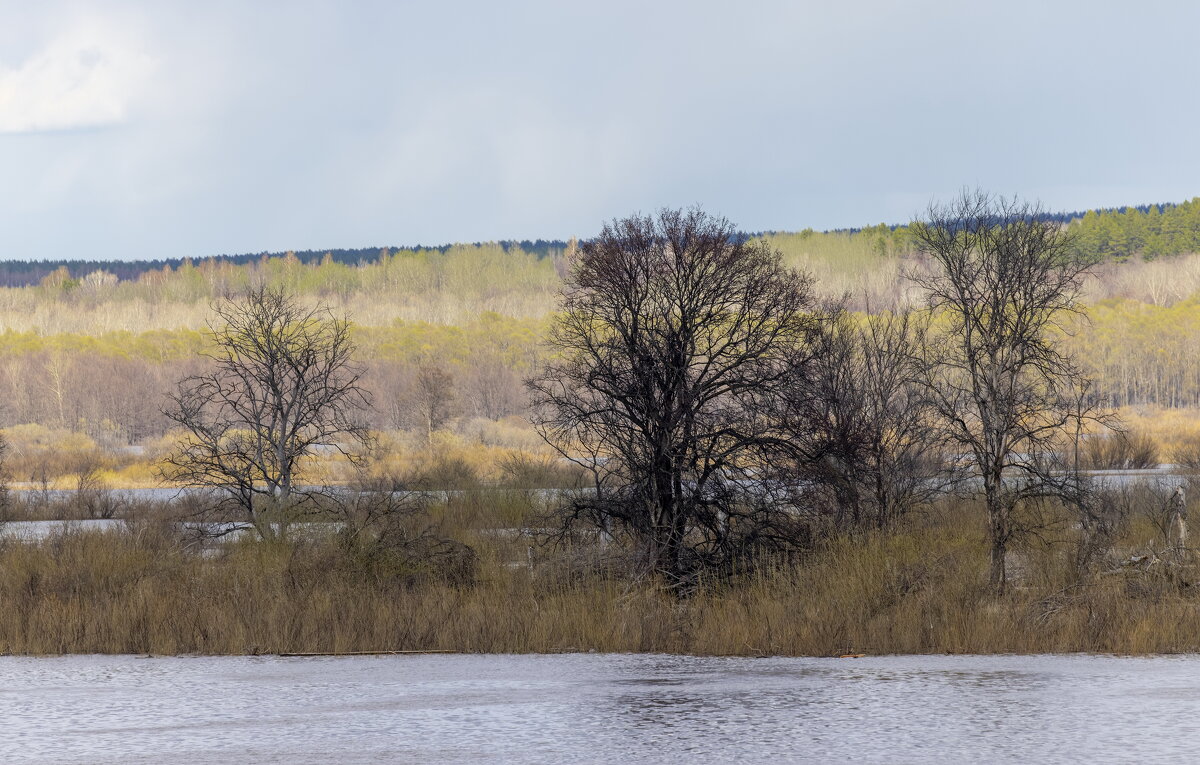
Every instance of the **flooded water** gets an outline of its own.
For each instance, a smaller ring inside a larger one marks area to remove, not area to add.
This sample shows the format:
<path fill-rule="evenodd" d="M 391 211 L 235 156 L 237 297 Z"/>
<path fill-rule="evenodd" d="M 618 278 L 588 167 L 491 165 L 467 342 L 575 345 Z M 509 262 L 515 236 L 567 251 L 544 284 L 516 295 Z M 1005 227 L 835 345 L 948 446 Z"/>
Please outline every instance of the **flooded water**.
<path fill-rule="evenodd" d="M 87 519 L 81 520 L 12 521 L 0 524 L 0 537 L 31 542 L 41 540 L 56 534 L 75 532 L 104 532 L 120 530 L 128 526 L 123 520 L 113 519 Z"/>
<path fill-rule="evenodd" d="M 1200 733 L 1200 657 L 1125 658 L 1088 656 L 980 657 L 936 656 L 847 659 L 744 659 L 633 655 L 413 655 L 327 658 L 232 657 L 212 658 L 64 657 L 46 658 L 0 657 L 0 761 L 8 763 L 88 763 L 663 762 L 995 762 L 1194 761 Z"/>
<path fill-rule="evenodd" d="M 130 528 L 130 524 L 123 519 L 81 519 L 69 520 L 12 521 L 0 525 L 0 539 L 9 539 L 27 542 L 37 542 L 58 534 L 116 532 Z M 233 522 L 217 523 L 182 523 L 181 530 L 220 536 L 228 541 L 253 533 L 248 525 Z M 331 534 L 342 526 L 339 522 L 301 522 L 289 524 L 289 534 L 318 536 Z"/>

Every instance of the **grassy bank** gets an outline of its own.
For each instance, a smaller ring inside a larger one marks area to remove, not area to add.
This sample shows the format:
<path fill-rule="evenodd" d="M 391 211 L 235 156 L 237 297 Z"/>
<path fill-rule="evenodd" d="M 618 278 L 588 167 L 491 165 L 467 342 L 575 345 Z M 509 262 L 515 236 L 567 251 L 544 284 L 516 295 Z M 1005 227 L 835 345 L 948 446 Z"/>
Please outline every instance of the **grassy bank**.
<path fill-rule="evenodd" d="M 1047 526 L 1039 542 L 1024 545 L 1014 556 L 1017 586 L 1002 598 L 987 592 L 983 523 L 974 507 L 948 503 L 892 533 L 829 537 L 800 559 L 730 581 L 710 582 L 683 598 L 628 573 L 621 551 L 543 546 L 520 536 L 488 532 L 489 527 L 524 523 L 533 504 L 516 494 L 459 497 L 431 514 L 440 531 L 471 545 L 470 559 L 413 553 L 411 547 L 356 543 L 336 535 L 274 544 L 251 541 L 198 544 L 162 522 L 143 521 L 105 532 L 66 531 L 36 542 L 7 539 L 0 544 L 0 653 L 190 653 L 221 654 L 435 649 L 472 652 L 622 651 L 755 655 L 775 654 L 1060 652 L 1081 651 L 1131 653 L 1200 651 L 1200 574 L 1191 566 L 1160 561 L 1145 568 L 1119 565 L 1131 553 L 1155 546 L 1158 532 L 1146 518 L 1132 517 L 1109 552 L 1080 568 L 1078 539 L 1068 523 Z"/>

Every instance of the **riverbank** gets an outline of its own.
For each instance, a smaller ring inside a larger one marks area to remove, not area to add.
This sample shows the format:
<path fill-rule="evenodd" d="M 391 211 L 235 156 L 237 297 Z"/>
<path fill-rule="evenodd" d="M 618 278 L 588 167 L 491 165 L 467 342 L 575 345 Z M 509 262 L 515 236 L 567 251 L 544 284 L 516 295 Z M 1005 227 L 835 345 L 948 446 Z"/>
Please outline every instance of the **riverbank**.
<path fill-rule="evenodd" d="M 342 531 L 279 542 L 197 540 L 164 520 L 133 520 L 96 531 L 70 526 L 38 539 L 0 538 L 0 653 L 272 654 L 434 650 L 475 653 L 636 652 L 754 656 L 933 653 L 1164 653 L 1200 651 L 1200 573 L 1189 561 L 1177 566 L 1165 556 L 1123 565 L 1161 544 L 1149 518 L 1130 517 L 1110 549 L 1081 564 L 1079 531 L 1052 518 L 1012 554 L 1013 588 L 1001 597 L 987 591 L 984 523 L 976 507 L 948 501 L 890 533 L 875 532 L 826 538 L 805 555 L 729 580 L 704 582 L 685 598 L 631 573 L 627 558 L 619 549 L 544 545 L 529 532 L 535 507 L 528 494 L 514 493 L 502 504 L 494 495 L 457 497 L 379 538 Z"/>

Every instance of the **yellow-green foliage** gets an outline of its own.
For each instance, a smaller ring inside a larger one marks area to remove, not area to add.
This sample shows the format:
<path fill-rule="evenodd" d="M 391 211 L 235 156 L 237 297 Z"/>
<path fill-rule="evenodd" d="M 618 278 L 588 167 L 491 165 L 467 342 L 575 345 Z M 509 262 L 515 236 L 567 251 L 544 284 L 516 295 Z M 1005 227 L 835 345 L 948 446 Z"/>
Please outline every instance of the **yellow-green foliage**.
<path fill-rule="evenodd" d="M 528 372 L 535 357 L 547 325 L 543 319 L 516 319 L 488 311 L 478 318 L 459 326 L 397 320 L 386 326 L 372 326 L 354 325 L 354 339 L 364 358 L 408 362 L 413 363 L 435 361 L 445 364 L 462 364 L 481 355 L 489 355 L 516 369 Z"/>
<path fill-rule="evenodd" d="M 1087 321 L 1079 323 L 1068 342 L 1078 359 L 1093 371 L 1100 392 L 1119 404 L 1139 404 L 1152 403 L 1168 407 L 1200 405 L 1200 365 L 1193 363 L 1196 345 L 1200 337 L 1200 301 L 1194 297 L 1168 307 L 1125 300 L 1107 300 L 1087 307 Z"/>
<path fill-rule="evenodd" d="M 197 264 L 186 260 L 179 268 L 145 272 L 137 281 L 71 280 L 50 276 L 38 287 L 0 288 L 0 325 L 21 332 L 94 334 L 155 329 L 201 328 L 208 316 L 208 306 L 213 300 L 237 294 L 252 285 L 284 286 L 311 301 L 321 300 L 340 312 L 351 312 L 359 324 L 385 326 L 397 319 L 448 324 L 466 323 L 489 312 L 516 317 L 541 317 L 553 310 L 559 281 L 553 260 L 496 244 L 455 245 L 444 250 L 385 253 L 370 261 L 348 266 L 329 259 L 306 265 L 293 256 L 268 258 L 241 267 L 210 258 Z"/>
<path fill-rule="evenodd" d="M 773 233 L 762 236 L 765 242 L 783 254 L 784 261 L 794 267 L 807 267 L 822 266 L 831 271 L 846 273 L 861 273 L 877 267 L 883 259 L 897 257 L 908 250 L 904 228 L 893 230 L 886 226 L 881 225 L 854 232 L 815 232 L 810 229 L 793 233 Z"/>
<path fill-rule="evenodd" d="M 19 332 L 9 329 L 0 334 L 0 357 L 41 352 L 63 355 L 88 353 L 126 358 L 139 358 L 158 363 L 191 358 L 210 347 L 206 332 L 193 329 L 179 328 L 174 330 L 156 329 L 140 332 L 126 330 L 96 334 L 65 333 L 48 335 L 33 331 Z"/>
<path fill-rule="evenodd" d="M 363 358 L 407 362 L 435 361 L 460 364 L 480 354 L 490 354 L 513 368 L 528 370 L 548 324 L 545 319 L 514 318 L 491 312 L 487 312 L 461 325 L 438 324 L 397 319 L 385 325 L 373 326 L 356 323 L 352 328 L 354 340 Z M 49 335 L 31 331 L 19 332 L 9 329 L 0 334 L 0 358 L 25 354 L 44 353 L 66 356 L 89 354 L 139 359 L 159 363 L 189 359 L 213 348 L 207 330 L 177 328 L 148 330 L 143 332 L 120 331 L 97 334 L 66 333 Z"/>
<path fill-rule="evenodd" d="M 320 300 L 352 320 L 354 341 L 379 413 L 371 425 L 381 428 L 412 427 L 411 379 L 418 366 L 434 366 L 453 378 L 456 410 L 448 427 L 467 439 L 462 427 L 478 416 L 497 417 L 524 412 L 520 379 L 534 372 L 551 349 L 544 342 L 566 262 L 560 257 L 543 257 L 493 244 L 392 253 L 358 264 L 341 264 L 329 259 L 306 265 L 294 257 L 265 258 L 240 267 L 211 259 L 146 273 L 134 282 L 117 282 L 103 274 L 73 279 L 57 271 L 36 287 L 0 289 L 0 387 L 6 398 L 4 425 L 39 423 L 49 428 L 87 433 L 108 456 L 106 465 L 121 483 L 151 481 L 153 462 L 110 453 L 161 435 L 168 423 L 156 415 L 178 378 L 195 372 L 211 345 L 206 328 L 211 301 L 259 283 L 288 286 L 310 305 Z M 1083 317 L 1067 321 L 1062 340 L 1095 379 L 1097 393 L 1114 406 L 1200 407 L 1200 364 L 1193 364 L 1200 326 L 1200 256 L 1105 266 L 1088 292 L 1094 298 Z M 899 274 L 910 256 L 906 230 L 878 226 L 855 232 L 766 233 L 765 240 L 783 253 L 786 262 L 814 273 L 821 296 L 851 295 L 855 310 L 887 310 L 906 298 Z M 1148 429 L 1167 460 L 1180 439 Z M 36 466 L 20 455 L 14 473 L 25 481 Z M 474 407 L 490 388 L 495 406 Z"/>

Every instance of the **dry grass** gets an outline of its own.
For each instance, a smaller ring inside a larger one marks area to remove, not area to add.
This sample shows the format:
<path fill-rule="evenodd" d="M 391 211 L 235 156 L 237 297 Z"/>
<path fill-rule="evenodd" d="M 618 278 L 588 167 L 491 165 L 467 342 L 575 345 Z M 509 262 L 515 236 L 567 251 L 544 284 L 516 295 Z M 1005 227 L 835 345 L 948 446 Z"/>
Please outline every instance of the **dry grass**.
<path fill-rule="evenodd" d="M 543 463 L 556 460 L 556 456 L 523 418 L 511 417 L 500 420 L 470 419 L 455 423 L 455 429 L 435 432 L 432 444 L 427 444 L 422 432 L 399 430 L 378 431 L 366 467 L 367 476 L 374 479 L 400 476 L 425 488 L 460 488 L 478 483 L 493 484 L 506 482 L 516 462 Z M 181 435 L 177 430 L 133 448 L 104 446 L 82 432 L 27 423 L 0 430 L 0 434 L 8 445 L 2 466 L 14 490 L 75 489 L 84 475 L 108 489 L 154 488 L 163 486 L 163 459 L 175 448 Z M 302 483 L 350 485 L 363 477 L 352 465 L 335 453 L 311 458 L 302 465 Z M 559 469 L 560 475 L 545 486 L 560 486 L 570 471 Z"/>
<path fill-rule="evenodd" d="M 1126 407 L 1118 411 L 1120 419 L 1127 430 L 1152 439 L 1157 446 L 1157 451 L 1163 458 L 1173 461 L 1180 452 L 1188 453 L 1200 441 L 1200 410 L 1190 408 Z"/>
<path fill-rule="evenodd" d="M 67 533 L 36 543 L 5 541 L 0 553 L 0 651 L 18 653 L 252 653 L 430 649 L 475 652 L 632 651 L 746 655 L 793 654 L 1094 651 L 1140 653 L 1200 650 L 1200 572 L 1189 566 L 1079 573 L 1073 565 L 1078 541 L 1067 531 L 1057 542 L 1025 546 L 1016 553 L 1017 586 L 1005 597 L 991 596 L 985 584 L 986 552 L 978 510 L 950 504 L 895 534 L 869 534 L 828 540 L 801 560 L 772 566 L 733 582 L 711 582 L 685 598 L 623 573 L 619 554 L 535 546 L 531 539 L 486 530 L 535 524 L 538 508 L 529 493 L 482 491 L 459 494 L 429 516 L 444 532 L 471 544 L 479 556 L 471 580 L 405 559 L 388 563 L 385 552 L 346 547 L 333 539 L 282 544 L 238 541 L 202 553 L 164 525 L 145 522 L 107 533 Z M 1156 532 L 1137 518 L 1125 528 L 1117 549 L 1144 549 Z"/>

